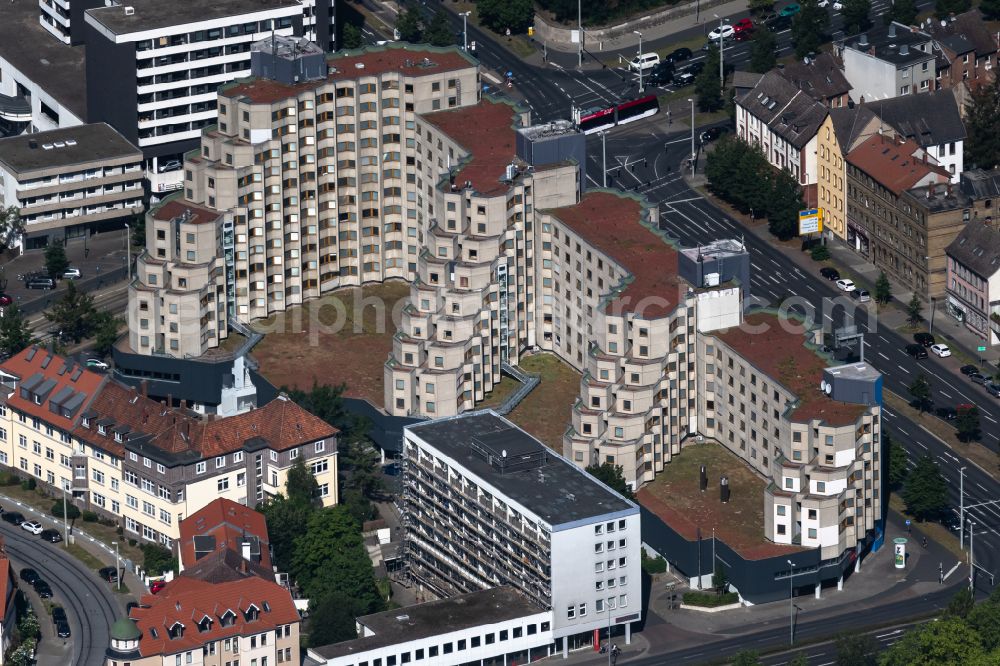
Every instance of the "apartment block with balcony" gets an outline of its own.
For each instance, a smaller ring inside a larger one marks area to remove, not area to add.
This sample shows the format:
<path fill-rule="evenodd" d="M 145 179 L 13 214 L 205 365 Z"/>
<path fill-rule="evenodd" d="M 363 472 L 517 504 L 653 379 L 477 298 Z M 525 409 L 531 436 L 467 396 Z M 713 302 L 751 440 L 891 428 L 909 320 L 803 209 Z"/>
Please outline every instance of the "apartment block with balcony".
<path fill-rule="evenodd" d="M 39 18 L 40 25 L 54 37 L 65 44 L 74 46 L 84 43 L 85 31 L 84 11 L 104 5 L 100 0 L 38 0 Z"/>
<path fill-rule="evenodd" d="M 404 431 L 403 551 L 408 575 L 444 597 L 509 585 L 552 613 L 551 636 L 561 642 L 563 651 L 591 644 L 595 630 L 612 625 L 624 625 L 628 638 L 631 624 L 641 620 L 640 530 L 639 508 L 496 413 L 486 410 L 409 426 Z"/>
<path fill-rule="evenodd" d="M 11 243 L 29 249 L 43 247 L 49 243 L 111 229 L 120 229 L 132 216 L 143 212 L 142 155 L 138 149 L 107 124 L 99 123 L 0 139 L 0 205 L 18 208 L 24 228 L 23 236 Z"/>
<path fill-rule="evenodd" d="M 303 6 L 296 0 L 277 0 L 263 4 L 249 0 L 221 0 L 208 4 L 189 2 L 162 3 L 156 0 L 135 0 L 128 3 L 90 9 L 85 14 L 86 28 L 87 117 L 104 119 L 142 149 L 147 161 L 147 175 L 154 194 L 180 188 L 182 154 L 196 147 L 203 129 L 217 122 L 216 91 L 220 85 L 250 75 L 250 46 L 254 41 L 273 35 L 301 35 Z"/>
<path fill-rule="evenodd" d="M 258 408 L 236 416 L 209 420 L 196 418 L 187 409 L 151 400 L 140 392 L 37 347 L 30 347 L 0 365 L 4 399 L 0 416 L 0 464 L 56 492 L 65 488 L 80 507 L 119 521 L 127 534 L 135 538 L 171 546 L 179 535 L 179 522 L 221 496 L 251 507 L 283 490 L 289 467 L 301 457 L 316 475 L 323 505 L 336 504 L 338 494 L 336 430 L 282 396 Z"/>
<path fill-rule="evenodd" d="M 765 492 L 765 538 L 776 543 L 793 544 L 821 549 L 821 559 L 835 558 L 865 542 L 882 518 L 880 438 L 881 375 L 865 363 L 827 368 L 828 359 L 817 354 L 817 342 L 797 322 L 761 312 L 747 315 L 744 327 L 700 336 L 698 393 L 704 402 L 699 414 L 698 432 L 715 439 L 770 482 Z"/>

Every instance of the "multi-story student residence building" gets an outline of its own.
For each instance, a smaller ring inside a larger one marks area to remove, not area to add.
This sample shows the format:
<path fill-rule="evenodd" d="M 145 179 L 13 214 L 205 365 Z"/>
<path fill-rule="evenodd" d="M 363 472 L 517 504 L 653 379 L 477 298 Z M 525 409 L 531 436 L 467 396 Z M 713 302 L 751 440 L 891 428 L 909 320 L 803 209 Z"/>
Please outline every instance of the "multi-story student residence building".
<path fill-rule="evenodd" d="M 13 244 L 29 249 L 111 228 L 120 228 L 122 223 L 143 212 L 142 153 L 107 124 L 99 123 L 0 139 L 0 206 L 17 208 L 24 227 L 23 238 Z"/>
<path fill-rule="evenodd" d="M 443 597 L 505 585 L 515 587 L 542 608 L 552 610 L 552 639 L 560 640 L 563 651 L 591 643 L 595 629 L 622 624 L 627 630 L 641 618 L 640 531 L 638 506 L 613 491 L 505 419 L 490 411 L 466 414 L 407 427 L 404 431 L 404 550 L 410 576 Z"/>
<path fill-rule="evenodd" d="M 148 399 L 141 393 L 40 348 L 31 347 L 0 364 L 4 398 L 0 420 L 0 464 L 38 482 L 51 491 L 68 490 L 78 505 L 120 521 L 127 533 L 170 546 L 179 536 L 179 522 L 221 496 L 250 507 L 283 490 L 288 469 L 300 457 L 316 473 L 323 504 L 334 505 L 337 497 L 337 465 L 336 430 L 283 396 L 261 407 L 236 416 L 211 420 L 198 419 L 190 411 Z"/>

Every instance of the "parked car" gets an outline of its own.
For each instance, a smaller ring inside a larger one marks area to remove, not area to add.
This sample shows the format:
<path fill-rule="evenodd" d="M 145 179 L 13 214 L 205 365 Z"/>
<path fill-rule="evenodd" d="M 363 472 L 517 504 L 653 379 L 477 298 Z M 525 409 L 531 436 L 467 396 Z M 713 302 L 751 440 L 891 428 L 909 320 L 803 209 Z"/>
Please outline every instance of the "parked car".
<path fill-rule="evenodd" d="M 63 621 L 55 623 L 57 636 L 61 638 L 71 638 L 71 631 L 68 622 Z"/>
<path fill-rule="evenodd" d="M 26 521 L 21 524 L 21 528 L 31 533 L 36 535 L 40 535 L 44 530 L 43 526 L 39 522 L 35 521 Z"/>
<path fill-rule="evenodd" d="M 167 583 L 165 580 L 155 580 L 150 583 L 149 589 L 152 594 L 156 594 L 166 587 Z"/>
<path fill-rule="evenodd" d="M 791 3 L 780 10 L 779 17 L 791 17 L 800 12 L 802 8 L 796 3 Z"/>
<path fill-rule="evenodd" d="M 104 580 L 111 583 L 116 583 L 118 579 L 118 573 L 116 567 L 104 567 L 98 570 L 98 575 Z"/>
<path fill-rule="evenodd" d="M 978 367 L 974 365 L 968 364 L 964 365 L 960 368 L 960 372 L 964 375 L 970 375 L 978 372 Z"/>
<path fill-rule="evenodd" d="M 661 62 L 661 65 L 654 68 L 647 78 L 648 85 L 657 86 L 669 85 L 674 80 L 674 70 L 671 63 Z"/>
<path fill-rule="evenodd" d="M 852 297 L 860 302 L 869 302 L 871 299 L 870 294 L 867 290 L 855 288 L 851 293 Z"/>
<path fill-rule="evenodd" d="M 32 585 L 39 597 L 43 599 L 50 598 L 52 597 L 52 590 L 50 585 L 45 580 L 40 579 L 35 581 Z"/>
<path fill-rule="evenodd" d="M 658 54 L 654 52 L 639 54 L 629 62 L 629 69 L 636 72 L 653 68 L 661 62 Z"/>
<path fill-rule="evenodd" d="M 56 287 L 55 281 L 51 278 L 47 277 L 35 277 L 37 278 L 32 278 L 26 281 L 25 286 L 28 289 L 44 289 L 42 290 L 53 289 Z"/>
<path fill-rule="evenodd" d="M 40 534 L 41 539 L 48 542 L 53 543 L 57 543 L 62 542 L 63 538 L 59 531 L 54 529 L 44 529 Z"/>
<path fill-rule="evenodd" d="M 711 31 L 708 36 L 710 40 L 718 41 L 720 38 L 724 40 L 733 37 L 735 30 L 732 25 L 724 24 Z"/>
<path fill-rule="evenodd" d="M 65 609 L 61 606 L 54 606 L 52 609 L 52 615 L 54 622 L 67 622 L 68 620 Z"/>
<path fill-rule="evenodd" d="M 945 344 L 938 343 L 930 346 L 930 350 L 935 354 L 940 357 L 944 358 L 945 357 L 951 356 L 951 352 L 948 346 Z"/>
<path fill-rule="evenodd" d="M 0 306 L 8 306 L 13 303 L 13 299 L 9 295 L 0 293 Z"/>
<path fill-rule="evenodd" d="M 2 514 L 2 519 L 7 522 L 16 525 L 21 525 L 25 521 L 25 517 L 19 512 L 6 512 Z"/>
<path fill-rule="evenodd" d="M 733 25 L 734 31 L 737 35 L 744 32 L 748 32 L 753 30 L 754 26 L 753 20 L 747 17 L 738 21 Z"/>
<path fill-rule="evenodd" d="M 946 421 L 951 421 L 957 419 L 957 414 L 956 410 L 952 407 L 939 407 L 935 410 L 935 414 L 940 418 Z"/>
<path fill-rule="evenodd" d="M 700 143 L 705 144 L 711 142 L 721 136 L 724 131 L 722 127 L 712 127 L 702 132 L 700 136 Z"/>
<path fill-rule="evenodd" d="M 1000 384 L 997 384 L 992 381 L 987 381 L 984 385 L 984 387 L 989 393 L 995 397 L 1000 397 Z"/>
<path fill-rule="evenodd" d="M 915 359 L 918 360 L 927 358 L 928 356 L 926 349 L 920 345 L 914 344 L 908 344 L 905 348 L 906 353 L 910 355 Z"/>
<path fill-rule="evenodd" d="M 30 585 L 40 579 L 39 575 L 34 569 L 28 568 L 24 568 L 19 571 L 19 576 L 21 580 Z"/>
<path fill-rule="evenodd" d="M 834 0 L 833 4 L 832 6 L 835 11 L 841 11 L 843 8 L 843 3 L 839 0 Z"/>
<path fill-rule="evenodd" d="M 856 288 L 855 285 L 851 279 L 838 279 L 835 283 L 838 289 L 847 292 L 852 292 Z"/>
<path fill-rule="evenodd" d="M 694 62 L 687 66 L 685 71 L 689 72 L 695 76 L 697 76 L 704 68 L 706 64 L 702 61 Z"/>
<path fill-rule="evenodd" d="M 691 49 L 685 47 L 681 47 L 676 49 L 667 56 L 666 56 L 665 60 L 675 63 L 692 58 L 692 53 Z"/>
<path fill-rule="evenodd" d="M 183 165 L 181 161 L 176 159 L 172 160 L 168 160 L 162 163 L 158 167 L 158 172 L 163 173 L 175 170 L 181 169 Z"/>
<path fill-rule="evenodd" d="M 110 366 L 105 362 L 99 359 L 95 358 L 91 358 L 86 361 L 86 365 L 88 369 L 108 370 Z"/>
<path fill-rule="evenodd" d="M 820 271 L 820 275 L 826 279 L 832 281 L 839 280 L 840 276 L 839 272 L 836 268 L 830 267 L 823 267 Z"/>
<path fill-rule="evenodd" d="M 975 384 L 979 384 L 984 385 L 989 380 L 986 376 L 978 372 L 974 372 L 969 375 L 970 380 Z M 6 519 L 6 516 L 3 517 Z"/>
<path fill-rule="evenodd" d="M 923 332 L 919 332 L 914 334 L 913 338 L 916 343 L 920 344 L 925 347 L 929 347 L 935 344 L 936 340 L 932 334 Z"/>
<path fill-rule="evenodd" d="M 695 82 L 696 75 L 687 70 L 676 75 L 673 80 L 674 87 L 683 87 L 691 85 Z"/>
<path fill-rule="evenodd" d="M 80 269 L 72 267 L 65 269 L 62 275 L 62 279 L 79 279 L 82 275 Z"/>
<path fill-rule="evenodd" d="M 781 32 L 790 28 L 791 22 L 791 16 L 778 15 L 768 21 L 767 24 L 771 31 L 777 33 Z"/>

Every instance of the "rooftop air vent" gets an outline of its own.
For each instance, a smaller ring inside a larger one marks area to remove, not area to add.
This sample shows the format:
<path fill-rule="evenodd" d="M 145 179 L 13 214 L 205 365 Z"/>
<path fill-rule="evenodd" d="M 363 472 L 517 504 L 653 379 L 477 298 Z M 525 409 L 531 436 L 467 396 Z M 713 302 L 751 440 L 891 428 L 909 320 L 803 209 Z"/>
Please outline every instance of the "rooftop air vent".
<path fill-rule="evenodd" d="M 44 150 L 52 150 L 54 146 L 50 143 L 46 143 L 42 146 Z"/>
<path fill-rule="evenodd" d="M 70 138 L 65 140 L 65 144 L 68 146 L 73 146 L 77 145 L 77 141 L 74 139 Z"/>
<path fill-rule="evenodd" d="M 135 14 L 135 8 L 132 6 L 125 6 L 124 9 L 124 14 L 127 16 L 131 16 Z"/>
<path fill-rule="evenodd" d="M 362 62 L 357 62 L 359 63 L 355 63 L 355 68 L 360 70 L 365 68 L 365 64 Z"/>

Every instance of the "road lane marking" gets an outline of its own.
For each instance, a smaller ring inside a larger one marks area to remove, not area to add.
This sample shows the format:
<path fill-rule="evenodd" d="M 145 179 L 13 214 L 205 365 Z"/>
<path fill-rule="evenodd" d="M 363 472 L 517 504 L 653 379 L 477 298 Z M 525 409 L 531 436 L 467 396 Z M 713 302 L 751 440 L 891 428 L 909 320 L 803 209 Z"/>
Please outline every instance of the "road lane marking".
<path fill-rule="evenodd" d="M 896 366 L 901 370 L 907 374 L 910 374 L 910 371 L 909 371 L 901 365 Z"/>

